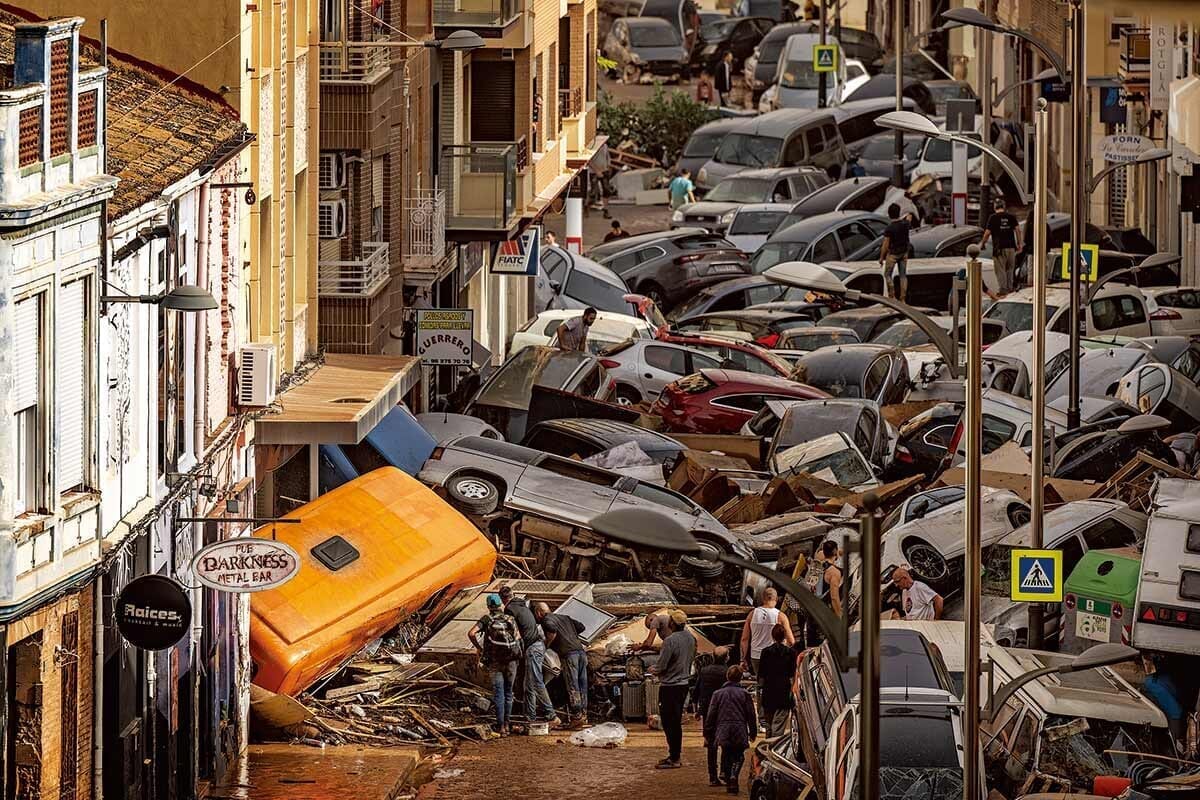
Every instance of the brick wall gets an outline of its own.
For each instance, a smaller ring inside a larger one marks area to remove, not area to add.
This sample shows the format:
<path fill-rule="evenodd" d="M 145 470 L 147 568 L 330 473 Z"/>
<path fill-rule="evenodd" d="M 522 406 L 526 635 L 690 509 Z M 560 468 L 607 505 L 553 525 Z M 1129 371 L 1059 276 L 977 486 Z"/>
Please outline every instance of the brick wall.
<path fill-rule="evenodd" d="M 569 6 L 570 26 L 570 53 L 569 78 L 571 87 L 584 87 L 586 78 L 586 59 L 595 55 L 586 53 L 585 33 L 587 20 L 585 6 L 581 3 Z"/>

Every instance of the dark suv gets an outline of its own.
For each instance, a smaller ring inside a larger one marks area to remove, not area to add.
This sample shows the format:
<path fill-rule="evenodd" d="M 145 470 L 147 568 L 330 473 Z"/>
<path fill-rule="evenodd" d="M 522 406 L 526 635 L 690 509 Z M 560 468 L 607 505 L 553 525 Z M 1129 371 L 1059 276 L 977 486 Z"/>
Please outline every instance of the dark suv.
<path fill-rule="evenodd" d="M 708 286 L 733 278 L 749 274 L 748 257 L 734 245 L 718 234 L 665 232 L 660 238 L 640 237 L 637 244 L 603 258 L 600 263 L 616 272 L 632 291 L 650 298 L 665 312 L 683 299 Z"/>

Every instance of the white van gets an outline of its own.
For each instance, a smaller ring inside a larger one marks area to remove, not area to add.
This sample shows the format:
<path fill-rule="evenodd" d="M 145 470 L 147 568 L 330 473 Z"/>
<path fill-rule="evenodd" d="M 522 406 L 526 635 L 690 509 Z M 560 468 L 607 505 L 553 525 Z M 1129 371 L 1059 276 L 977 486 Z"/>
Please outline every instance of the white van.
<path fill-rule="evenodd" d="M 1143 549 L 1142 567 L 1132 631 L 1132 645 L 1139 649 L 1171 652 L 1193 655 L 1200 651 L 1200 494 L 1195 480 L 1159 479 L 1154 492 L 1153 505 Z"/>
<path fill-rule="evenodd" d="M 814 70 L 813 54 L 815 45 L 820 44 L 820 35 L 813 33 L 798 33 L 789 37 L 785 44 L 777 67 L 774 104 L 775 108 L 793 108 L 814 109 L 818 107 L 818 98 L 820 74 Z M 839 97 L 842 87 L 846 82 L 847 69 L 843 52 L 839 46 L 836 69 L 826 74 L 826 97 L 830 102 Z M 838 45 L 836 38 L 828 35 L 826 44 Z"/>

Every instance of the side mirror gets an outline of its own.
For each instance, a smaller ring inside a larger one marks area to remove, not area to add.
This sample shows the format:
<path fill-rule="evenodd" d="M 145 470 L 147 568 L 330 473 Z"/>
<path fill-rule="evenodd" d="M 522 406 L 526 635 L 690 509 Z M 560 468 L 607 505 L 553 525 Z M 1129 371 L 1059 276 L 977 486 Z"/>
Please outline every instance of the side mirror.
<path fill-rule="evenodd" d="M 556 293 L 560 293 L 561 291 L 562 285 L 560 281 L 550 280 L 549 284 L 552 290 Z"/>

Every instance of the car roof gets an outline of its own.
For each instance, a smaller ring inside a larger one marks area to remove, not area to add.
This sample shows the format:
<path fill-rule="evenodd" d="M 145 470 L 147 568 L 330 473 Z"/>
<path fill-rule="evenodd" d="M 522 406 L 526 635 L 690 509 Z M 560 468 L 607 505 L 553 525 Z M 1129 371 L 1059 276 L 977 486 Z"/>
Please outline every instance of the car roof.
<path fill-rule="evenodd" d="M 701 374 L 718 386 L 733 383 L 759 387 L 764 389 L 800 391 L 802 389 L 811 389 L 811 387 L 778 375 L 767 375 L 745 371 L 717 368 L 700 370 Z"/>
<path fill-rule="evenodd" d="M 694 136 L 699 133 L 709 133 L 732 130 L 738 127 L 745 121 L 741 118 L 735 117 L 724 117 L 704 124 L 696 128 L 691 135 Z"/>
<path fill-rule="evenodd" d="M 910 233 L 910 240 L 913 244 L 920 243 L 935 247 L 946 241 L 969 235 L 982 236 L 983 229 L 973 225 L 958 225 L 950 223 L 936 225 L 920 228 Z"/>
<path fill-rule="evenodd" d="M 811 241 L 823 233 L 848 221 L 859 219 L 868 219 L 887 220 L 883 216 L 872 212 L 843 210 L 824 213 L 793 223 L 782 230 L 776 232 L 770 237 L 770 241 Z"/>
<path fill-rule="evenodd" d="M 1129 507 L 1125 503 L 1115 500 L 1093 498 L 1066 503 L 1046 512 L 1044 518 L 1044 543 L 1050 547 L 1057 539 L 1071 531 L 1085 526 L 1092 521 Z M 1014 530 L 999 540 L 998 544 L 1011 547 L 1031 546 L 1032 529 L 1030 523 Z"/>
<path fill-rule="evenodd" d="M 776 309 L 750 307 L 743 309 L 735 309 L 723 311 L 706 312 L 689 317 L 679 321 L 711 319 L 726 319 L 733 318 L 751 321 L 771 321 L 796 317 L 808 318 L 799 312 L 783 309 Z"/>
<path fill-rule="evenodd" d="M 817 188 L 803 198 L 793 203 L 793 210 L 799 210 L 806 204 L 837 204 L 847 199 L 875 188 L 880 184 L 889 182 L 887 178 L 875 176 L 862 176 L 842 179 Z"/>
<path fill-rule="evenodd" d="M 898 628 L 884 628 L 879 631 L 881 653 L 884 657 L 880 661 L 880 689 L 902 689 L 906 687 L 946 691 L 948 687 L 942 684 L 944 677 L 937 668 L 928 649 L 927 641 L 921 633 L 914 630 Z M 859 693 L 859 675 L 857 671 L 841 672 L 842 684 L 847 698 L 852 698 Z M 848 648 L 850 652 L 858 652 L 861 632 L 852 630 L 849 635 Z"/>
<path fill-rule="evenodd" d="M 793 204 L 789 203 L 745 203 L 734 209 L 735 215 L 748 212 L 753 212 L 774 211 L 784 213 L 789 212 Z"/>
<path fill-rule="evenodd" d="M 1172 363 L 1187 350 L 1195 345 L 1188 336 L 1164 336 L 1142 337 L 1124 345 L 1125 347 L 1145 350 L 1149 352 L 1156 358 L 1164 363 Z"/>
<path fill-rule="evenodd" d="M 857 338 L 857 331 L 851 328 L 837 326 L 816 325 L 809 327 L 790 329 L 783 334 L 785 338 L 793 338 L 798 336 L 811 335 L 831 335 L 833 334 L 853 336 Z"/>
<path fill-rule="evenodd" d="M 797 22 L 775 25 L 764 37 L 763 41 L 781 39 L 785 40 L 796 33 L 810 32 L 817 29 L 817 24 L 812 21 L 800 21 Z"/>
<path fill-rule="evenodd" d="M 673 29 L 676 27 L 668 21 L 659 17 L 653 16 L 641 16 L 637 17 L 628 17 L 624 18 L 626 23 L 631 27 L 655 27 L 668 26 Z"/>
<path fill-rule="evenodd" d="M 736 132 L 764 136 L 781 137 L 790 133 L 801 126 L 827 121 L 832 124 L 836 121 L 833 114 L 823 109 L 780 109 L 746 120 L 745 127 L 739 128 Z"/>
<path fill-rule="evenodd" d="M 820 168 L 809 165 L 804 166 L 770 167 L 756 168 L 737 172 L 722 179 L 726 180 L 732 178 L 762 178 L 767 179 L 809 173 L 824 173 Z"/>
<path fill-rule="evenodd" d="M 827 369 L 836 363 L 843 365 L 845 369 L 857 368 L 861 369 L 866 362 L 873 361 L 881 355 L 897 351 L 897 348 L 887 345 L 860 342 L 832 345 L 820 348 L 804 355 L 797 361 L 797 365 L 802 364 L 807 367 L 823 367 Z"/>
<path fill-rule="evenodd" d="M 542 427 L 571 432 L 604 440 L 618 438 L 652 445 L 654 450 L 671 449 L 683 449 L 683 445 L 667 435 L 624 421 L 589 418 L 563 418 L 540 421 L 535 427 Z"/>
<path fill-rule="evenodd" d="M 625 250 L 631 248 L 665 239 L 672 239 L 690 235 L 709 233 L 706 229 L 695 227 L 682 227 L 676 229 L 639 234 L 626 238 L 598 244 L 589 249 L 587 257 L 591 258 L 593 254 L 597 254 L 601 258 L 607 258 Z"/>

